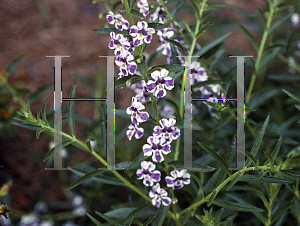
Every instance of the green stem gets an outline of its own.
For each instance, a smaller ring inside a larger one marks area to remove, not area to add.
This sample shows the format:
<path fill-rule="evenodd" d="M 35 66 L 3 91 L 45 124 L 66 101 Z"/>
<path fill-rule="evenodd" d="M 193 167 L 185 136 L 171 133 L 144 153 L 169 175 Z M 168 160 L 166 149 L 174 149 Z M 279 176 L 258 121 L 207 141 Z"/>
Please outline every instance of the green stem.
<path fill-rule="evenodd" d="M 276 6 L 270 6 L 270 11 L 268 17 L 268 18 L 261 42 L 259 48 L 258 52 L 257 57 L 254 68 L 254 71 L 252 75 L 248 91 L 245 99 L 245 103 L 248 104 L 250 100 L 251 96 L 254 86 L 256 78 L 258 74 L 259 67 L 263 53 L 266 42 L 269 32 L 269 31 L 274 14 L 274 8 L 272 8 Z"/>
<path fill-rule="evenodd" d="M 107 0 L 103 0 L 100 2 L 103 2 L 107 10 L 108 11 L 112 11 L 110 7 L 107 2 Z"/>
<path fill-rule="evenodd" d="M 298 66 L 295 64 L 290 63 L 288 59 L 289 58 L 287 58 L 280 53 L 278 53 L 277 56 L 280 60 L 284 62 L 290 66 L 295 70 L 300 73 L 300 69 L 299 66 Z"/>

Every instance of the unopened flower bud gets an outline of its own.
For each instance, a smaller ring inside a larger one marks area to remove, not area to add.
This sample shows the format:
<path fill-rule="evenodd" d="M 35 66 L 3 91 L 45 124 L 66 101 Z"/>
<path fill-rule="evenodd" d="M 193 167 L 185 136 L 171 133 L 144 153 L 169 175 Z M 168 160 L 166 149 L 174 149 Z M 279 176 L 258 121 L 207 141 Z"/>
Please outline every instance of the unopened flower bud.
<path fill-rule="evenodd" d="M 104 13 L 99 13 L 98 17 L 99 19 L 103 19 L 104 17 Z"/>
<path fill-rule="evenodd" d="M 126 86 L 131 86 L 132 85 L 132 81 L 130 79 L 126 81 Z"/>

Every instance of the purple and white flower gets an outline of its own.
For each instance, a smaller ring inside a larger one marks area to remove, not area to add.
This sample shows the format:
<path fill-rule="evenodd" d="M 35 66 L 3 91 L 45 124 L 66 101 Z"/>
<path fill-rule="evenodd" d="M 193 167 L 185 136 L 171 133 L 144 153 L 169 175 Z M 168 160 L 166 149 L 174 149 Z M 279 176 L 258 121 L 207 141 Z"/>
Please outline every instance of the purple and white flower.
<path fill-rule="evenodd" d="M 292 27 L 295 29 L 297 29 L 299 25 L 300 21 L 300 17 L 299 14 L 295 13 L 293 13 L 291 17 Z"/>
<path fill-rule="evenodd" d="M 156 137 L 164 137 L 167 144 L 169 144 L 174 140 L 175 140 L 180 136 L 180 132 L 179 128 L 175 127 L 174 126 L 176 122 L 176 120 L 174 119 L 161 119 L 159 122 L 161 126 L 162 127 L 156 126 L 154 127 L 154 131 L 153 135 Z"/>
<path fill-rule="evenodd" d="M 116 29 L 120 30 L 121 32 L 123 29 L 126 30 L 129 28 L 129 22 L 122 17 L 122 15 L 118 14 L 114 14 L 113 12 L 109 11 L 107 16 L 106 17 L 107 19 L 109 24 L 115 24 Z"/>
<path fill-rule="evenodd" d="M 137 21 L 137 26 L 135 25 L 131 26 L 130 29 L 130 35 L 135 38 L 133 38 L 133 42 L 134 46 L 138 46 L 143 44 L 143 42 L 147 43 L 148 44 L 151 42 L 152 38 L 152 36 L 155 32 L 156 31 L 152 28 L 148 28 L 148 26 L 147 22 L 143 21 L 139 21 L 138 23 Z"/>
<path fill-rule="evenodd" d="M 200 82 L 205 81 L 208 79 L 205 68 L 201 67 L 201 66 L 200 62 L 196 61 L 195 61 L 190 64 L 191 73 L 190 76 L 191 85 L 193 85 Z"/>
<path fill-rule="evenodd" d="M 114 54 L 117 56 L 122 55 L 120 54 L 124 51 L 128 51 L 130 48 L 131 47 L 130 44 L 125 37 L 121 34 L 115 34 L 115 32 L 111 32 L 110 34 L 111 38 L 110 44 L 107 46 L 111 49 L 115 49 Z"/>
<path fill-rule="evenodd" d="M 168 17 L 163 7 L 158 6 L 153 14 L 150 15 L 149 21 L 150 23 L 155 21 L 158 17 L 158 23 L 166 23 L 164 22 L 168 21 Z"/>
<path fill-rule="evenodd" d="M 135 96 L 137 99 L 139 101 L 143 103 L 149 101 L 151 101 L 151 97 L 149 92 L 148 92 L 146 88 L 146 84 L 144 80 L 141 80 L 141 81 L 137 83 L 132 85 L 129 87 L 128 88 L 135 91 L 137 95 Z"/>
<path fill-rule="evenodd" d="M 175 113 L 175 109 L 167 102 L 165 102 L 159 110 L 160 113 L 163 118 L 176 118 Z"/>
<path fill-rule="evenodd" d="M 155 97 L 160 98 L 164 97 L 166 94 L 166 90 L 164 89 L 171 90 L 174 88 L 174 79 L 168 76 L 169 71 L 165 69 L 163 69 L 159 72 L 160 71 L 155 71 L 151 73 L 151 77 L 155 80 L 149 80 L 146 86 L 148 91 L 148 92 L 153 93 Z"/>
<path fill-rule="evenodd" d="M 152 160 L 155 162 L 161 162 L 165 159 L 164 158 L 163 154 L 167 154 L 171 152 L 171 148 L 170 144 L 163 144 L 165 143 L 165 139 L 164 137 L 160 137 L 156 138 L 157 137 L 149 136 L 147 140 L 148 144 L 145 144 L 143 147 L 144 155 L 147 156 L 151 156 L 152 154 Z"/>
<path fill-rule="evenodd" d="M 170 175 L 172 176 L 166 176 L 165 179 L 167 183 L 167 187 L 173 187 L 174 190 L 179 189 L 181 189 L 184 185 L 190 184 L 190 174 L 185 171 L 184 169 L 180 171 L 176 170 L 170 172 Z"/>
<path fill-rule="evenodd" d="M 144 15 L 145 18 L 149 13 L 149 6 L 147 0 L 141 0 L 137 3 L 137 7 L 139 8 L 140 13 Z"/>
<path fill-rule="evenodd" d="M 135 133 L 135 138 L 138 139 L 139 139 L 143 136 L 144 132 L 144 129 L 139 127 L 138 124 L 130 124 L 126 133 L 127 136 L 130 141 L 132 137 Z"/>
<path fill-rule="evenodd" d="M 156 167 L 152 162 L 143 161 L 142 163 L 141 161 L 141 169 L 138 169 L 136 173 L 138 177 L 137 179 L 143 179 L 143 184 L 146 186 L 153 186 L 154 182 L 159 182 L 161 179 L 161 175 L 160 171 L 157 170 L 153 171 Z"/>
<path fill-rule="evenodd" d="M 134 59 L 133 55 L 129 52 L 128 51 L 124 51 L 116 58 L 115 62 L 117 66 L 118 66 L 120 71 L 119 74 L 119 78 L 121 78 L 125 76 L 128 76 L 128 73 L 133 74 L 136 72 L 137 66 L 134 60 Z"/>
<path fill-rule="evenodd" d="M 136 125 L 141 122 L 145 122 L 149 117 L 149 114 L 146 112 L 141 112 L 141 110 L 145 109 L 144 105 L 140 102 L 137 101 L 136 97 L 132 97 L 132 102 L 131 106 L 127 108 L 126 112 L 127 114 L 131 114 L 131 118 L 132 124 L 134 124 Z"/>
<path fill-rule="evenodd" d="M 172 29 L 168 28 L 165 28 L 158 31 L 157 32 L 157 36 L 158 34 L 160 41 L 161 39 L 161 44 L 157 49 L 158 52 L 161 49 L 163 49 L 162 54 L 165 55 L 170 56 L 171 54 L 171 50 L 170 43 L 164 39 L 168 39 L 170 38 L 174 35 L 174 31 Z"/>
<path fill-rule="evenodd" d="M 149 193 L 149 197 L 152 198 L 152 204 L 158 208 L 160 207 L 161 203 L 165 206 L 169 206 L 171 203 L 171 198 L 169 197 L 167 197 L 167 191 L 163 190 L 165 189 L 160 188 L 160 184 L 158 182 L 157 184 L 153 186 L 151 191 Z"/>

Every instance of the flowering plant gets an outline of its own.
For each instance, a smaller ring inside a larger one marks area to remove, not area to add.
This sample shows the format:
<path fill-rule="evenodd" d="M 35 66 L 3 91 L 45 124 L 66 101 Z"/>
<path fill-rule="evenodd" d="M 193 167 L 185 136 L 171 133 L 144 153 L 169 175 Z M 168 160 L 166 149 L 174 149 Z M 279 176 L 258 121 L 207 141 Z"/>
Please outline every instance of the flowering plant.
<path fill-rule="evenodd" d="M 259 122 L 245 120 L 245 125 L 250 131 L 246 138 L 244 166 L 240 169 L 236 168 L 233 159 L 238 146 L 235 120 L 241 112 L 235 113 L 237 96 L 234 92 L 235 82 L 234 67 L 224 69 L 221 61 L 225 50 L 220 48 L 231 33 L 226 34 L 202 47 L 197 42 L 212 24 L 207 21 L 213 10 L 224 6 L 210 4 L 208 0 L 190 0 L 195 14 L 195 24 L 191 25 L 177 18 L 177 12 L 188 2 L 180 1 L 169 11 L 169 2 L 160 0 L 151 4 L 146 0 L 124 0 L 111 6 L 104 0 L 107 10 L 106 19 L 110 27 L 94 29 L 97 33 L 110 36 L 110 42 L 106 44 L 116 57 L 114 61 L 119 70 L 114 86 L 120 88 L 128 88 L 134 91 L 136 95 L 131 97 L 131 105 L 125 110 L 115 109 L 115 115 L 127 121 L 126 127 L 116 132 L 118 141 L 114 145 L 122 148 L 122 153 L 129 149 L 136 155 L 134 159 L 113 165 L 108 165 L 109 153 L 105 161 L 104 154 L 107 145 L 105 127 L 101 132 L 100 139 L 95 133 L 85 143 L 76 138 L 75 127 L 74 104 L 69 104 L 67 117 L 71 135 L 61 131 L 62 148 L 73 145 L 88 152 L 110 170 L 99 170 L 94 166 L 89 166 L 90 172 L 85 172 L 72 168 L 72 172 L 82 176 L 69 186 L 68 191 L 92 178 L 99 183 L 126 187 L 137 195 L 129 198 L 127 202 L 115 206 L 115 209 L 105 213 L 96 212 L 102 219 L 97 219 L 91 213 L 86 215 L 97 225 L 101 225 L 105 221 L 112 225 L 232 225 L 236 218 L 236 224 L 242 225 L 261 224 L 268 225 L 282 225 L 287 215 L 291 213 L 299 224 L 299 173 L 293 169 L 300 166 L 296 163 L 290 164 L 295 157 L 299 156 L 298 149 L 291 150 L 288 145 L 295 144 L 294 136 L 284 141 L 282 135 L 278 133 L 292 124 L 294 119 L 283 125 L 272 124 L 274 132 L 267 135 L 268 142 L 262 142 L 271 118 L 260 106 L 279 91 L 276 89 L 255 91 L 254 86 L 257 77 L 265 74 L 266 68 L 271 61 L 278 58 L 299 74 L 300 68 L 285 55 L 293 38 L 289 38 L 283 45 L 281 39 L 267 42 L 276 29 L 290 18 L 292 14 L 286 10 L 291 7 L 283 0 L 269 0 L 266 12 L 260 11 L 264 26 L 264 32 L 259 45 L 244 25 L 238 24 L 258 52 L 255 60 L 247 60 L 246 65 L 250 64 L 252 73 L 244 103 L 246 107 L 243 113 L 246 118 L 257 117 Z M 53 133 L 57 130 L 50 126 L 45 113 L 48 98 L 36 116 L 32 114 L 29 106 L 24 106 L 14 124 L 23 127 L 36 130 L 37 139 L 42 132 Z M 94 138 L 104 145 L 100 151 L 94 149 L 91 144 Z M 160 55 L 165 56 L 165 63 L 153 65 L 154 59 Z M 156 38 L 160 45 L 151 53 L 147 53 Z M 264 147 L 265 155 L 259 160 L 257 156 L 260 146 Z M 105 109 L 101 106 L 101 123 L 106 122 Z M 296 101 L 300 101 L 299 97 L 286 90 L 282 90 Z M 53 147 L 46 156 L 44 162 L 56 153 Z M 276 202 L 281 187 L 286 195 Z M 75 98 L 76 83 L 70 94 L 71 99 Z M 198 103 L 191 105 L 187 103 L 187 96 Z M 246 197 L 228 192 L 238 191 L 242 194 L 247 193 Z M 187 134 L 191 134 L 192 143 L 186 142 Z M 285 80 L 274 74 L 270 79 Z M 278 154 L 281 146 L 286 156 Z M 186 119 L 189 114 L 193 115 L 191 122 Z M 129 142 L 128 149 L 120 144 Z M 248 198 L 257 195 L 254 201 Z M 257 201 L 264 204 L 257 207 Z M 283 106 L 276 102 L 279 109 Z M 293 23 L 297 22 L 293 15 Z M 275 110 L 271 107 L 271 115 Z M 294 115 L 291 109 L 289 115 Z M 240 186 L 250 184 L 255 186 Z M 219 211 L 212 212 L 213 208 Z"/>

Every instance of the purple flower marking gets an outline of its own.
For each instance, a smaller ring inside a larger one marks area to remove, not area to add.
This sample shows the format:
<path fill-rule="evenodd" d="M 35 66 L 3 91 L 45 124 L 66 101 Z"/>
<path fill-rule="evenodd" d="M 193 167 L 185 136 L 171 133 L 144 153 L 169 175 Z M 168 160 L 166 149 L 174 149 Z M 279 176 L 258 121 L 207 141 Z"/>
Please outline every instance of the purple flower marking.
<path fill-rule="evenodd" d="M 116 34 L 113 32 L 110 33 L 111 39 L 110 43 L 108 47 L 111 49 L 115 49 L 114 54 L 117 56 L 122 55 L 120 54 L 124 51 L 128 51 L 130 48 L 131 47 L 130 44 L 125 37 L 121 34 Z"/>
<path fill-rule="evenodd" d="M 148 91 L 148 92 L 153 93 L 155 97 L 160 98 L 164 97 L 166 94 L 166 90 L 164 89 L 171 90 L 174 88 L 174 79 L 168 76 L 169 71 L 165 69 L 163 69 L 159 72 L 160 71 L 153 71 L 155 72 L 151 73 L 151 77 L 155 80 L 149 80 L 146 86 Z"/>
<path fill-rule="evenodd" d="M 158 18 L 158 23 L 164 23 L 169 19 L 163 7 L 158 6 L 153 14 L 150 15 L 149 22 L 153 22 L 154 21 Z"/>
<path fill-rule="evenodd" d="M 145 122 L 149 117 L 149 114 L 146 112 L 141 112 L 141 110 L 145 109 L 144 105 L 141 103 L 137 101 L 136 97 L 132 97 L 132 104 L 131 106 L 127 108 L 126 112 L 127 114 L 131 114 L 131 118 L 132 124 L 136 125 L 141 122 Z"/>
<path fill-rule="evenodd" d="M 170 173 L 172 177 L 168 176 L 165 177 L 165 179 L 167 183 L 167 187 L 173 187 L 174 190 L 179 189 L 180 189 L 184 186 L 183 184 L 187 185 L 188 184 L 190 183 L 190 174 L 185 171 L 187 170 L 180 170 L 182 171 L 175 170 L 171 172 Z"/>
<path fill-rule="evenodd" d="M 205 68 L 201 67 L 201 66 L 200 62 L 196 61 L 195 61 L 190 64 L 191 73 L 190 76 L 191 85 L 193 85 L 200 82 L 205 81 L 208 79 Z"/>
<path fill-rule="evenodd" d="M 165 206 L 169 206 L 171 203 L 171 198 L 169 197 L 167 197 L 167 191 L 163 190 L 165 189 L 160 188 L 160 184 L 158 182 L 157 184 L 153 186 L 151 191 L 149 193 L 149 197 L 152 198 L 152 204 L 158 208 L 160 207 L 161 203 Z"/>
<path fill-rule="evenodd" d="M 121 55 L 118 56 L 115 61 L 116 65 L 118 66 L 120 71 L 119 76 L 121 77 L 128 76 L 128 73 L 133 74 L 134 74 L 137 68 L 137 66 L 135 62 L 134 63 L 134 58 L 132 54 L 130 52 L 126 51 L 122 51 Z"/>
<path fill-rule="evenodd" d="M 113 15 L 115 14 L 113 12 L 109 11 L 107 16 L 106 17 L 108 21 L 109 24 L 115 24 L 116 29 L 120 30 L 121 32 L 124 28 L 126 31 L 129 27 L 129 22 L 122 17 L 122 15 L 118 14 Z"/>
<path fill-rule="evenodd" d="M 177 139 L 180 135 L 180 130 L 176 127 L 174 127 L 176 120 L 174 119 L 162 119 L 158 122 L 161 124 L 161 127 L 157 126 L 154 127 L 154 131 L 153 135 L 156 137 L 164 137 L 167 144 L 170 144 L 172 141 Z"/>
<path fill-rule="evenodd" d="M 165 102 L 159 110 L 160 113 L 163 118 L 176 118 L 175 113 L 175 109 L 167 102 Z"/>
<path fill-rule="evenodd" d="M 141 13 L 145 16 L 147 16 L 149 13 L 149 6 L 147 0 L 140 0 L 137 4 L 137 6 L 140 10 L 139 9 L 140 13 Z"/>
<path fill-rule="evenodd" d="M 163 137 L 155 138 L 157 137 L 149 136 L 147 140 L 148 144 L 145 144 L 143 147 L 144 155 L 147 156 L 151 156 L 152 154 L 152 160 L 155 162 L 161 162 L 165 159 L 164 158 L 162 154 L 169 154 L 167 153 L 171 152 L 171 146 L 168 144 L 162 144 L 165 142 L 165 138 Z"/>
<path fill-rule="evenodd" d="M 158 31 L 157 32 L 157 36 L 158 34 L 160 41 L 161 39 L 161 44 L 157 49 L 158 52 L 161 49 L 163 49 L 162 54 L 165 55 L 170 56 L 171 54 L 171 50 L 170 43 L 163 39 L 168 39 L 172 37 L 174 34 L 174 33 L 173 29 L 167 28 L 165 28 Z"/>
<path fill-rule="evenodd" d="M 141 168 L 143 169 L 138 169 L 136 173 L 137 174 L 139 178 L 137 179 L 144 179 L 143 182 L 144 185 L 147 186 L 153 186 L 154 182 L 159 182 L 161 178 L 161 174 L 160 171 L 157 170 L 153 171 L 156 167 L 152 162 L 143 161 L 142 163 L 141 161 Z"/>
<path fill-rule="evenodd" d="M 138 124 L 130 124 L 126 133 L 127 136 L 130 141 L 132 137 L 135 133 L 135 138 L 138 139 L 139 139 L 143 136 L 144 132 L 144 129 L 139 127 L 138 128 Z"/>
<path fill-rule="evenodd" d="M 133 38 L 133 42 L 134 46 L 138 46 L 143 44 L 143 42 L 147 43 L 148 44 L 151 42 L 152 38 L 152 34 L 156 33 L 154 32 L 156 31 L 152 28 L 148 28 L 148 26 L 147 22 L 143 21 L 139 21 L 138 23 L 137 21 L 137 25 L 138 26 L 134 25 L 130 27 L 130 35 L 135 38 Z"/>

